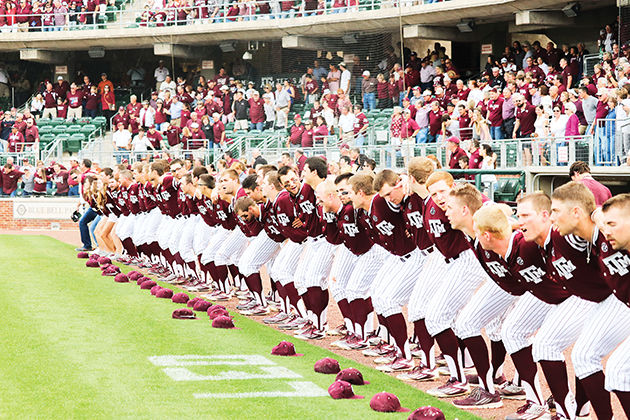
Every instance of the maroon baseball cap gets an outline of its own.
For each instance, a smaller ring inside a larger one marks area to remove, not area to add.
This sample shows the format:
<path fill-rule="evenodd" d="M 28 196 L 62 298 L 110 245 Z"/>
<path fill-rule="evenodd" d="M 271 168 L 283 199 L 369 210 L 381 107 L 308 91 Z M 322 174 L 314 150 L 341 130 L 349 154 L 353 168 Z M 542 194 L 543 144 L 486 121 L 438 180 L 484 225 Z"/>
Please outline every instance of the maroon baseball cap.
<path fill-rule="evenodd" d="M 110 258 L 106 257 L 102 256 L 104 257 L 99 257 L 98 260 L 99 265 L 102 265 L 111 264 L 112 262 Z"/>
<path fill-rule="evenodd" d="M 271 354 L 281 356 L 303 356 L 303 354 L 296 353 L 293 343 L 285 341 L 281 341 L 277 346 L 273 347 Z"/>
<path fill-rule="evenodd" d="M 87 259 L 89 258 L 89 254 L 86 252 L 78 252 L 77 257 L 78 258 L 83 259 Z"/>
<path fill-rule="evenodd" d="M 156 284 L 156 282 L 151 280 L 146 280 L 140 284 L 140 288 L 145 290 L 149 290 L 153 288 Z"/>
<path fill-rule="evenodd" d="M 334 374 L 340 372 L 340 367 L 338 361 L 334 359 L 327 357 L 317 361 L 314 366 L 314 371 L 319 373 L 328 374 Z"/>
<path fill-rule="evenodd" d="M 181 293 L 177 293 L 172 296 L 172 302 L 177 303 L 186 303 L 188 302 L 190 298 L 189 297 L 186 293 L 180 292 Z"/>
<path fill-rule="evenodd" d="M 212 306 L 212 303 L 204 300 L 200 298 L 193 306 L 193 310 L 202 312 L 201 311 L 205 312 L 209 309 L 208 308 Z"/>
<path fill-rule="evenodd" d="M 213 320 L 219 317 L 224 316 L 229 316 L 229 314 L 227 310 L 223 309 L 213 310 L 211 312 L 212 307 L 207 310 L 208 317 L 209 315 L 210 320 Z"/>
<path fill-rule="evenodd" d="M 215 328 L 231 329 L 235 328 L 234 324 L 231 317 L 227 316 L 219 316 L 212 321 L 212 327 Z"/>
<path fill-rule="evenodd" d="M 102 271 L 102 276 L 116 276 L 120 271 L 120 269 L 117 270 L 117 269 L 113 267 L 117 267 L 116 266 L 110 265 L 108 268 Z"/>
<path fill-rule="evenodd" d="M 156 295 L 159 290 L 163 288 L 157 284 L 150 289 L 150 293 L 153 295 Z"/>
<path fill-rule="evenodd" d="M 187 308 L 180 308 L 173 311 L 172 316 L 173 319 L 196 319 L 196 317 L 193 311 Z"/>
<path fill-rule="evenodd" d="M 458 144 L 460 144 L 460 139 L 454 136 L 453 136 L 449 138 L 448 137 L 447 142 L 452 142 Z"/>
<path fill-rule="evenodd" d="M 406 412 L 411 411 L 407 408 L 401 407 L 400 401 L 397 396 L 391 393 L 385 392 L 380 392 L 373 396 L 370 402 L 370 406 L 373 410 L 381 412 Z"/>
<path fill-rule="evenodd" d="M 114 279 L 115 282 L 123 283 L 125 282 L 129 282 L 129 280 L 128 276 L 123 273 L 117 273 Z"/>
<path fill-rule="evenodd" d="M 336 375 L 336 380 L 342 380 L 350 383 L 354 385 L 366 385 L 371 382 L 364 380 L 362 374 L 358 369 L 352 368 L 347 368 L 341 371 Z"/>
<path fill-rule="evenodd" d="M 187 306 L 192 308 L 197 301 L 202 300 L 202 299 L 198 297 L 194 297 L 187 302 Z"/>
<path fill-rule="evenodd" d="M 99 265 L 97 261 L 93 259 L 88 259 L 86 262 L 86 267 L 90 267 L 94 268 L 95 267 L 99 267 Z"/>
<path fill-rule="evenodd" d="M 134 270 L 127 273 L 127 275 L 130 280 L 136 281 L 139 278 L 143 276 L 140 272 Z"/>
<path fill-rule="evenodd" d="M 426 406 L 418 408 L 412 412 L 408 418 L 408 420 L 445 420 L 445 417 L 442 411 L 438 408 L 430 406 Z"/>
<path fill-rule="evenodd" d="M 365 396 L 355 395 L 351 384 L 345 381 L 337 380 L 329 386 L 328 391 L 329 395 L 334 399 L 363 399 Z"/>
<path fill-rule="evenodd" d="M 138 278 L 136 282 L 138 284 L 136 285 L 141 285 L 142 283 L 146 281 L 150 281 L 151 279 L 145 276 L 142 276 Z"/>
<path fill-rule="evenodd" d="M 159 298 L 165 298 L 170 299 L 173 295 L 173 291 L 170 289 L 165 288 L 161 288 L 156 294 L 156 297 Z"/>

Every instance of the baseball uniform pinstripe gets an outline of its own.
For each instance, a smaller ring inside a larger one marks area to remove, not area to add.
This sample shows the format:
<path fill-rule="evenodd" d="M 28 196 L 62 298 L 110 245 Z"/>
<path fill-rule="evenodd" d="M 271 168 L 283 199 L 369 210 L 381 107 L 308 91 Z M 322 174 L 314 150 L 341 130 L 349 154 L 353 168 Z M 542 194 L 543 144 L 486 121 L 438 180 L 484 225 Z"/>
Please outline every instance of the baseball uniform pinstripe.
<path fill-rule="evenodd" d="M 462 252 L 457 259 L 449 263 L 448 271 L 443 274 L 444 281 L 442 282 L 442 286 L 429 303 L 426 313 L 426 324 L 429 334 L 435 336 L 441 332 L 451 327 L 458 313 L 470 299 L 479 286 L 485 281 L 490 281 L 482 268 L 473 251 L 469 249 Z"/>
<path fill-rule="evenodd" d="M 551 361 L 564 361 L 563 353 L 570 345 L 574 343 L 582 330 L 585 323 L 588 318 L 597 304 L 595 302 L 587 301 L 576 296 L 572 296 L 552 309 L 548 314 L 535 337 L 534 336 L 532 352 L 534 361 L 538 362 L 542 360 Z"/>
<path fill-rule="evenodd" d="M 248 242 L 248 238 L 243 233 L 240 228 L 236 227 L 225 239 L 215 255 L 214 261 L 216 265 L 238 264 L 238 260 L 247 246 Z"/>
<path fill-rule="evenodd" d="M 128 227 L 129 217 L 131 216 L 126 216 L 123 215 L 119 216 L 118 220 L 114 229 L 114 231 L 118 237 L 122 240 L 128 238 Z"/>
<path fill-rule="evenodd" d="M 630 392 L 630 336 L 613 352 L 608 361 L 606 369 L 605 386 L 607 390 L 613 392 L 613 391 Z"/>
<path fill-rule="evenodd" d="M 220 225 L 217 225 L 212 236 L 210 241 L 207 245 L 202 254 L 201 261 L 202 264 L 207 264 L 210 262 L 214 261 L 216 253 L 221 246 L 224 240 L 228 235 L 230 231 L 228 231 Z"/>
<path fill-rule="evenodd" d="M 164 249 L 168 248 L 168 244 L 172 227 L 171 221 L 172 219 L 168 216 L 162 214 L 161 222 L 160 223 L 157 234 L 157 241 L 160 247 Z"/>
<path fill-rule="evenodd" d="M 328 286 L 328 279 L 332 265 L 335 251 L 338 246 L 329 243 L 323 235 L 318 237 L 309 237 L 295 274 L 295 284 L 298 291 L 303 291 L 308 288 L 313 287 L 319 287 L 325 290 Z"/>
<path fill-rule="evenodd" d="M 409 301 L 408 309 L 409 319 L 411 323 L 425 318 L 425 314 L 428 303 L 439 288 L 445 271 L 449 268 L 440 252 L 433 252 L 426 257 L 426 261 L 417 281 Z"/>
<path fill-rule="evenodd" d="M 555 306 L 544 302 L 528 292 L 522 296 L 518 298 L 513 308 L 507 314 L 505 319 L 502 324 L 501 333 L 501 337 L 507 352 L 511 354 L 515 353 L 531 345 L 531 338 L 543 323 L 547 315 Z"/>
<path fill-rule="evenodd" d="M 143 241 L 144 231 L 149 222 L 150 217 L 148 213 L 141 213 L 136 216 L 136 221 L 134 222 L 132 235 L 131 236 L 135 245 L 137 246 L 144 243 Z"/>
<path fill-rule="evenodd" d="M 157 241 L 159 230 L 160 225 L 162 221 L 162 215 L 158 207 L 154 207 L 149 213 L 148 222 L 147 220 L 146 228 L 143 233 L 142 238 L 142 243 L 148 244 Z"/>
<path fill-rule="evenodd" d="M 330 289 L 333 299 L 336 301 L 347 299 L 347 285 L 360 257 L 354 254 L 345 246 L 342 245 L 337 247 L 330 273 L 331 281 Z"/>
<path fill-rule="evenodd" d="M 490 321 L 485 327 L 486 333 L 491 341 L 502 341 L 501 331 L 503 323 L 507 315 L 511 310 L 514 306 L 515 302 L 514 301 L 510 307 L 507 310 L 503 312 L 497 317 Z M 514 299 L 518 301 L 518 298 Z"/>
<path fill-rule="evenodd" d="M 377 245 L 373 245 L 369 251 L 359 257 L 356 263 L 346 286 L 346 297 L 349 302 L 359 299 L 364 299 L 368 298 L 371 287 L 374 282 L 379 271 L 383 265 L 383 261 L 389 254 L 381 247 Z"/>
<path fill-rule="evenodd" d="M 264 264 L 268 263 L 273 256 L 277 254 L 281 244 L 271 239 L 263 229 L 254 239 L 252 239 L 240 258 L 238 264 L 239 270 L 244 277 L 257 273 Z"/>
<path fill-rule="evenodd" d="M 182 224 L 183 228 L 182 231 L 178 246 L 179 251 L 182 258 L 186 263 L 191 262 L 196 259 L 196 255 L 194 251 L 194 237 L 195 231 L 197 224 L 197 217 L 188 217 Z"/>
<path fill-rule="evenodd" d="M 282 286 L 294 281 L 294 277 L 301 255 L 304 250 L 304 245 L 289 240 L 285 242 L 277 256 L 270 273 L 273 279 L 280 282 Z"/>
<path fill-rule="evenodd" d="M 603 358 L 611 352 L 624 340 L 630 335 L 630 308 L 620 301 L 615 295 L 611 295 L 605 300 L 597 305 L 595 309 L 591 312 L 573 349 L 571 355 L 576 376 L 580 379 L 587 377 L 603 369 L 601 362 Z"/>
<path fill-rule="evenodd" d="M 179 243 L 186 220 L 185 218 L 177 218 L 175 219 L 171 219 L 170 224 L 171 222 L 171 231 L 168 240 L 168 247 L 173 254 L 180 251 L 178 250 Z"/>
<path fill-rule="evenodd" d="M 212 227 L 206 224 L 200 216 L 198 216 L 198 220 L 194 231 L 193 246 L 193 250 L 196 255 L 201 255 L 213 236 L 215 231 L 215 226 Z"/>
<path fill-rule="evenodd" d="M 373 285 L 370 294 L 375 311 L 382 316 L 387 317 L 401 312 L 401 308 L 408 303 L 412 292 L 425 262 L 426 258 L 420 250 L 416 248 L 406 256 L 389 255 L 385 260 L 382 269 L 376 274 L 376 280 Z"/>
<path fill-rule="evenodd" d="M 486 281 L 474 294 L 471 299 L 464 307 L 457 318 L 454 327 L 454 331 L 459 338 L 464 339 L 480 335 L 483 328 L 487 326 L 496 319 L 501 319 L 501 317 L 513 304 L 517 297 L 508 293 L 497 285 L 494 281 Z"/>

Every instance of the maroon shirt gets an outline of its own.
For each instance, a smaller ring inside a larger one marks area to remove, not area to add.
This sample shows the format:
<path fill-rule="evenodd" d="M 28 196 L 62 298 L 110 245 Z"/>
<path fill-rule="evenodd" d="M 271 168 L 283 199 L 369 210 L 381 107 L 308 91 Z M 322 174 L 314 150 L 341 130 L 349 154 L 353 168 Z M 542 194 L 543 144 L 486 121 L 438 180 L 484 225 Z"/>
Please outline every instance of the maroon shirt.
<path fill-rule="evenodd" d="M 630 256 L 626 250 L 615 251 L 607 241 L 601 241 L 598 251 L 599 255 L 599 261 L 605 281 L 612 290 L 614 295 L 623 303 L 630 307 Z"/>
<path fill-rule="evenodd" d="M 59 97 L 58 93 L 53 90 L 51 91 L 44 91 L 42 94 L 45 104 L 45 108 L 56 108 L 57 104 L 57 98 Z"/>
<path fill-rule="evenodd" d="M 167 174 L 163 179 L 161 184 L 156 187 L 156 196 L 162 213 L 172 217 L 176 217 L 178 213 L 178 202 L 177 204 L 179 183 L 171 174 Z"/>
<path fill-rule="evenodd" d="M 351 204 L 346 204 L 340 208 L 339 212 L 335 213 L 327 213 L 323 216 L 327 221 L 325 231 L 327 240 L 334 244 L 339 244 L 343 243 L 349 251 L 358 256 L 364 254 L 370 250 L 373 244 L 368 230 L 361 226 L 357 210 L 355 210 Z"/>
<path fill-rule="evenodd" d="M 425 250 L 432 247 L 433 243 L 426 230 L 423 221 L 424 221 L 423 214 L 425 205 L 425 201 L 417 193 L 412 193 L 411 195 L 407 196 L 403 202 L 403 212 L 406 223 L 407 230 L 412 236 L 417 247 L 422 250 Z"/>
<path fill-rule="evenodd" d="M 469 159 L 469 169 L 480 169 L 483 161 L 483 159 L 480 155 L 479 149 L 477 149 L 470 154 Z"/>
<path fill-rule="evenodd" d="M 160 143 L 162 139 L 162 134 L 156 130 L 155 132 L 151 133 L 150 129 L 148 132 L 147 130 L 146 136 L 149 140 L 155 149 L 158 150 L 160 149 Z"/>
<path fill-rule="evenodd" d="M 260 208 L 261 212 L 260 219 L 262 222 L 263 228 L 268 237 L 276 242 L 281 243 L 287 238 L 281 233 L 275 213 L 275 200 L 274 202 L 267 200 Z"/>
<path fill-rule="evenodd" d="M 474 250 L 481 265 L 491 279 L 500 287 L 508 293 L 517 296 L 523 295 L 527 290 L 524 286 L 512 273 L 511 268 L 517 265 L 516 260 L 519 256 L 518 251 L 518 244 L 522 236 L 522 232 L 514 232 L 510 240 L 510 245 L 505 257 L 502 256 L 493 251 L 485 250 L 478 241 L 475 241 Z"/>
<path fill-rule="evenodd" d="M 137 214 L 141 212 L 140 206 L 139 193 L 140 187 L 138 183 L 132 183 L 127 189 L 126 204 L 131 214 Z"/>
<path fill-rule="evenodd" d="M 33 143 L 39 138 L 39 134 L 38 129 L 35 125 L 30 126 L 32 127 L 26 127 L 24 131 L 24 136 L 26 144 L 27 143 Z"/>
<path fill-rule="evenodd" d="M 283 190 L 276 198 L 274 205 L 275 214 L 279 229 L 281 233 L 290 240 L 297 243 L 302 243 L 307 238 L 308 233 L 305 225 L 300 228 L 293 228 L 292 223 L 298 216 L 293 200 L 287 190 Z"/>
<path fill-rule="evenodd" d="M 301 139 L 301 145 L 303 148 L 312 147 L 314 143 L 313 140 L 314 131 L 312 127 L 311 129 L 306 130 L 306 129 L 302 132 Z"/>
<path fill-rule="evenodd" d="M 295 145 L 299 145 L 301 144 L 302 134 L 304 132 L 305 128 L 303 124 L 294 124 L 290 129 L 290 138 L 289 140 L 291 144 Z"/>
<path fill-rule="evenodd" d="M 129 122 L 129 115 L 125 114 L 116 113 L 112 119 L 113 121 L 113 127 L 117 127 L 119 123 L 123 123 L 124 128 L 128 128 Z"/>
<path fill-rule="evenodd" d="M 251 123 L 256 123 L 265 122 L 264 105 L 264 101 L 261 97 L 257 100 L 253 99 L 255 98 L 250 98 L 248 102 L 249 102 L 249 114 Z"/>
<path fill-rule="evenodd" d="M 45 176 L 42 177 L 39 172 L 40 171 L 36 171 L 34 175 L 34 182 L 33 191 L 36 192 L 41 193 L 45 193 L 46 191 L 47 177 Z"/>
<path fill-rule="evenodd" d="M 377 193 L 372 200 L 369 212 L 370 223 L 375 241 L 385 249 L 391 253 L 398 256 L 404 256 L 413 251 L 416 247 L 413 238 L 407 236 L 405 219 L 401 208 L 393 205 Z"/>
<path fill-rule="evenodd" d="M 495 100 L 490 100 L 488 103 L 488 119 L 493 127 L 500 127 L 503 122 L 502 114 L 502 110 L 504 99 L 500 96 Z"/>
<path fill-rule="evenodd" d="M 69 188 L 68 181 L 69 173 L 66 171 L 61 171 L 58 173 L 53 173 L 51 177 L 51 181 L 56 184 L 56 194 L 63 194 L 68 192 Z"/>
<path fill-rule="evenodd" d="M 596 205 L 599 207 L 607 200 L 612 197 L 610 190 L 605 186 L 599 182 L 594 179 L 590 178 L 584 178 L 578 181 L 586 186 L 593 194 L 595 198 Z"/>
<path fill-rule="evenodd" d="M 220 143 L 221 139 L 222 136 L 225 131 L 225 127 L 223 123 L 224 122 L 219 121 L 212 124 L 213 132 L 214 143 Z"/>
<path fill-rule="evenodd" d="M 530 135 L 535 132 L 535 128 L 534 124 L 536 120 L 537 116 L 535 111 L 536 107 L 526 102 L 524 109 L 520 107 L 515 107 L 515 118 L 520 121 L 520 133 L 522 137 L 526 137 Z"/>
<path fill-rule="evenodd" d="M 429 198 L 425 204 L 424 219 L 424 225 L 427 232 L 433 243 L 436 247 L 443 255 L 447 260 L 457 258 L 462 252 L 471 248 L 471 244 L 466 238 L 465 234 L 461 231 L 452 229 L 451 225 L 444 211 Z"/>
<path fill-rule="evenodd" d="M 180 138 L 181 130 L 179 127 L 175 126 L 171 126 L 166 130 L 164 131 L 164 135 L 166 136 L 168 143 L 171 147 L 175 146 L 181 142 L 181 136 Z"/>
<path fill-rule="evenodd" d="M 431 110 L 428 114 L 429 120 L 429 132 L 431 136 L 434 136 L 438 134 L 441 129 L 442 125 L 441 121 L 442 113 L 442 112 L 438 110 L 437 112 Z"/>
<path fill-rule="evenodd" d="M 17 185 L 20 178 L 24 173 L 14 168 L 9 172 L 5 173 L 4 168 L 0 169 L 1 173 L 2 185 L 2 189 L 5 194 L 10 194 L 17 189 Z"/>
<path fill-rule="evenodd" d="M 82 91 L 77 89 L 74 94 L 71 91 L 66 94 L 66 99 L 68 102 L 68 106 L 71 108 L 77 108 L 82 106 L 83 95 L 84 96 Z"/>
<path fill-rule="evenodd" d="M 460 147 L 458 146 L 456 150 L 451 154 L 449 161 L 449 168 L 452 169 L 460 169 L 460 167 L 458 161 L 461 156 L 467 156 L 466 152 Z"/>
<path fill-rule="evenodd" d="M 85 108 L 89 110 L 94 110 L 98 109 L 98 105 L 100 102 L 100 97 L 98 93 L 87 93 L 85 96 L 86 99 L 86 103 Z"/>
<path fill-rule="evenodd" d="M 599 262 L 597 251 L 605 239 L 596 228 L 593 237 L 593 245 L 574 235 L 563 236 L 555 230 L 551 231 L 543 249 L 543 255 L 546 259 L 548 275 L 566 290 L 577 296 L 590 301 L 600 302 L 607 298 L 612 292 L 604 279 Z M 594 254 L 592 248 L 596 250 Z"/>
<path fill-rule="evenodd" d="M 195 198 L 198 211 L 201 216 L 203 220 L 208 226 L 212 227 L 217 225 L 218 223 L 214 210 L 214 206 L 212 201 L 209 197 L 202 196 L 202 198 Z"/>

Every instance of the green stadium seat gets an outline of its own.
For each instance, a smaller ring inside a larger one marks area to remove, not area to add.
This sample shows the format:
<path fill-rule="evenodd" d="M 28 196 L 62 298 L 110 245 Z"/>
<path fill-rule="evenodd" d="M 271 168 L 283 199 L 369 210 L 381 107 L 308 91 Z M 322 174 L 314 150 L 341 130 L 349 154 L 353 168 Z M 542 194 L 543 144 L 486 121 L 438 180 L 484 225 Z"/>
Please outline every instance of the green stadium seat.
<path fill-rule="evenodd" d="M 86 136 L 87 137 L 97 130 L 97 126 L 93 124 L 87 124 L 83 126 L 82 125 L 80 132 Z"/>
<path fill-rule="evenodd" d="M 104 128 L 107 124 L 107 120 L 106 118 L 102 116 L 97 116 L 99 117 L 95 117 L 92 121 L 93 124 L 98 125 L 99 125 Z"/>
<path fill-rule="evenodd" d="M 56 135 L 62 134 L 66 132 L 66 126 L 64 125 L 58 125 L 54 127 L 51 132 Z"/>
<path fill-rule="evenodd" d="M 494 194 L 494 200 L 498 202 L 501 201 L 515 201 L 519 192 L 521 191 L 522 187 L 519 178 L 505 178 L 499 181 L 499 186 Z"/>
<path fill-rule="evenodd" d="M 44 147 L 48 144 L 54 141 L 55 137 L 55 135 L 50 133 L 44 134 L 42 135 L 40 130 L 40 147 Z"/>
<path fill-rule="evenodd" d="M 82 127 L 80 126 L 82 125 L 74 124 L 72 125 L 67 126 L 66 131 L 69 135 L 70 134 L 80 133 Z"/>
<path fill-rule="evenodd" d="M 49 125 L 45 125 L 45 126 L 38 127 L 38 130 L 41 137 L 41 135 L 50 134 L 52 131 L 53 127 Z"/>

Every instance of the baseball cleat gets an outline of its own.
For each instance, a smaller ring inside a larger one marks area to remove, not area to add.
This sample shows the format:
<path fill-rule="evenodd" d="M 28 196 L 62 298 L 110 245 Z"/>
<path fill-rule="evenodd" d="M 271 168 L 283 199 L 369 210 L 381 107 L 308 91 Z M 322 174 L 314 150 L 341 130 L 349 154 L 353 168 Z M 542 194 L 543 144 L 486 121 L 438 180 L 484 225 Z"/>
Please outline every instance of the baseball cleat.
<path fill-rule="evenodd" d="M 252 308 L 257 305 L 256 301 L 253 299 L 248 299 L 250 300 L 240 301 L 243 303 L 239 303 L 236 307 L 237 310 L 247 310 Z"/>
<path fill-rule="evenodd" d="M 245 310 L 240 311 L 240 314 L 248 316 L 261 316 L 268 315 L 270 311 L 266 308 L 261 305 L 255 304 L 252 308 Z"/>
<path fill-rule="evenodd" d="M 410 371 L 401 374 L 397 376 L 398 379 L 405 380 L 420 382 L 433 381 L 439 376 L 435 369 L 430 369 L 426 367 L 422 366 L 417 366 Z"/>
<path fill-rule="evenodd" d="M 215 294 L 211 299 L 211 300 L 218 301 L 225 301 L 230 300 L 231 296 L 227 294 L 220 292 L 222 293 Z"/>
<path fill-rule="evenodd" d="M 393 372 L 408 371 L 414 369 L 414 364 L 413 360 L 409 360 L 402 357 L 398 357 L 390 364 L 377 366 L 376 369 L 385 372 Z"/>
<path fill-rule="evenodd" d="M 357 336 L 355 336 L 356 340 L 353 340 L 348 343 L 350 350 L 361 350 L 369 348 L 369 344 L 364 340 Z"/>
<path fill-rule="evenodd" d="M 506 416 L 505 420 L 524 420 L 545 419 L 550 419 L 551 416 L 548 412 L 547 406 L 538 404 L 528 400 L 523 406 L 519 407 L 515 413 L 510 414 Z"/>
<path fill-rule="evenodd" d="M 397 349 L 392 349 L 391 351 L 386 354 L 385 354 L 374 359 L 373 362 L 376 364 L 388 364 L 393 363 L 394 360 L 398 357 L 398 353 Z"/>
<path fill-rule="evenodd" d="M 516 385 L 511 382 L 507 381 L 497 388 L 502 398 L 507 399 L 520 400 L 524 400 L 526 395 L 524 388 Z"/>
<path fill-rule="evenodd" d="M 498 392 L 493 394 L 482 388 L 478 387 L 473 389 L 471 393 L 465 398 L 459 400 L 455 400 L 453 403 L 456 407 L 464 409 L 491 409 L 503 407 L 503 404 Z"/>
<path fill-rule="evenodd" d="M 278 324 L 286 323 L 292 321 L 295 317 L 296 316 L 292 315 L 282 312 L 279 312 L 279 313 L 271 317 L 270 317 L 263 319 L 263 323 L 271 325 Z"/>
<path fill-rule="evenodd" d="M 299 317 L 295 317 L 294 319 L 289 322 L 281 324 L 278 325 L 278 328 L 282 330 L 297 330 L 301 328 L 306 324 L 307 320 L 304 319 Z"/>
<path fill-rule="evenodd" d="M 313 327 L 313 323 L 311 321 L 307 321 L 306 323 L 296 329 L 294 335 L 297 335 L 302 333 L 308 330 Z"/>
<path fill-rule="evenodd" d="M 305 339 L 314 340 L 322 339 L 325 337 L 325 333 L 322 331 L 313 326 L 311 326 L 311 327 L 298 334 L 295 335 L 295 337 L 300 339 L 307 340 Z"/>
<path fill-rule="evenodd" d="M 375 346 L 375 347 L 364 350 L 362 352 L 364 356 L 373 357 L 378 357 L 387 354 L 392 350 L 395 349 L 394 346 L 388 344 L 384 342 L 382 342 Z"/>
<path fill-rule="evenodd" d="M 446 366 L 447 364 L 443 354 L 442 353 L 438 355 L 435 360 L 437 366 Z"/>
<path fill-rule="evenodd" d="M 448 367 L 443 367 L 438 369 L 438 371 L 439 375 L 444 376 L 452 376 Z M 464 368 L 463 370 L 465 375 L 476 375 L 477 373 L 475 368 L 473 367 L 469 367 L 471 368 Z"/>
<path fill-rule="evenodd" d="M 331 345 L 345 350 L 349 350 L 351 349 L 349 345 L 350 341 L 352 340 L 354 336 L 350 333 L 349 332 L 342 338 L 332 343 L 331 344 Z"/>
<path fill-rule="evenodd" d="M 327 330 L 327 335 L 335 336 L 346 335 L 348 331 L 347 330 L 346 326 L 342 324 L 334 328 L 330 329 Z"/>
<path fill-rule="evenodd" d="M 470 392 L 470 388 L 468 384 L 464 384 L 460 382 L 454 378 L 450 378 L 444 385 L 431 389 L 425 392 L 431 395 L 440 398 L 449 398 L 463 396 Z"/>

